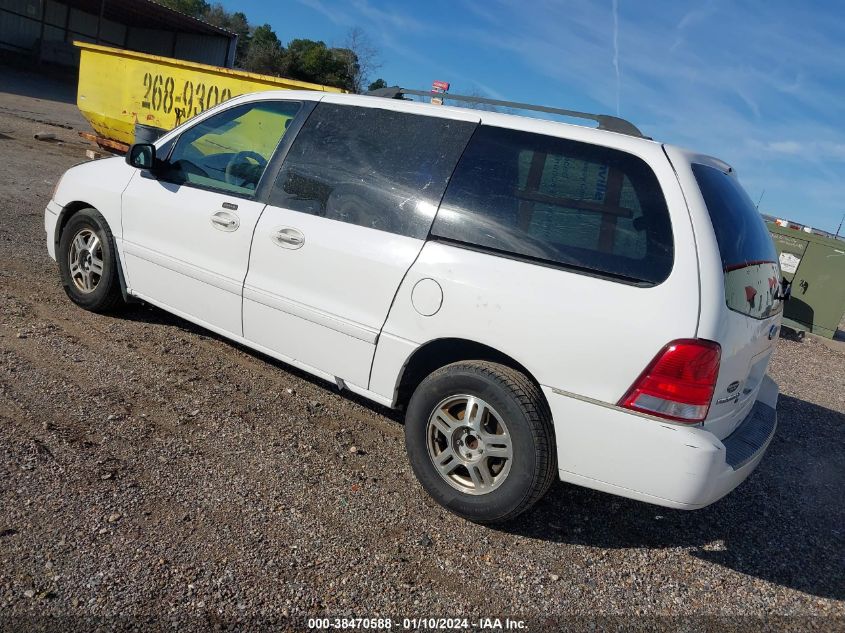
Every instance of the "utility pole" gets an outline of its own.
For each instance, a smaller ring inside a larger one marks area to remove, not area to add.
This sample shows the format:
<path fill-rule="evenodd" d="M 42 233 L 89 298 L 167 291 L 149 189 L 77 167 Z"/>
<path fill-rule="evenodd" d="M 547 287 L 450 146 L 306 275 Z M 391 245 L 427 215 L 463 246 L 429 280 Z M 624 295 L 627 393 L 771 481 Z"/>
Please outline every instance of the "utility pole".
<path fill-rule="evenodd" d="M 759 206 L 765 192 L 765 189 L 763 189 L 757 203 L 755 207 L 755 209 L 759 211 Z"/>
<path fill-rule="evenodd" d="M 835 237 L 837 240 L 839 237 L 839 233 L 842 227 L 843 221 L 845 221 L 845 213 L 844 213 L 842 218 L 837 229 Z"/>

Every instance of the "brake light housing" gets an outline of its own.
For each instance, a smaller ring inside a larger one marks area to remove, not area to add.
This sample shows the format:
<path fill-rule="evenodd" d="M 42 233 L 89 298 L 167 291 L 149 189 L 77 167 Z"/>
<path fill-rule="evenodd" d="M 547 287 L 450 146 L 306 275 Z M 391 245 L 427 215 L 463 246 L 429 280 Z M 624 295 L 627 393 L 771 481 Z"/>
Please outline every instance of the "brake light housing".
<path fill-rule="evenodd" d="M 690 424 L 700 423 L 707 417 L 718 377 L 722 350 L 718 343 L 702 339 L 678 339 L 667 344 L 654 358 L 618 403 L 621 407 L 675 421 Z"/>

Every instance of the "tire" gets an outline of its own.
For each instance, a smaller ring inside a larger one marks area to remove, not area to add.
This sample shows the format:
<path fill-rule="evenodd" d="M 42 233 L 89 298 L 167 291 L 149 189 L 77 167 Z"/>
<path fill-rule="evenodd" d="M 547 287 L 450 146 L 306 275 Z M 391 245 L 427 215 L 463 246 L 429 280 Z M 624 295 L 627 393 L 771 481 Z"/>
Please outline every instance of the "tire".
<path fill-rule="evenodd" d="M 77 305 L 87 310 L 98 313 L 112 311 L 123 303 L 117 267 L 118 263 L 112 233 L 107 223 L 100 213 L 91 207 L 79 211 L 70 218 L 61 233 L 57 255 L 63 287 L 69 298 Z"/>
<path fill-rule="evenodd" d="M 476 523 L 495 523 L 509 521 L 530 508 L 545 495 L 557 475 L 556 447 L 550 411 L 538 387 L 523 374 L 509 367 L 486 361 L 462 361 L 445 366 L 426 377 L 411 396 L 405 420 L 406 451 L 416 477 L 432 498 L 451 512 Z M 439 470 L 435 463 L 439 461 L 444 464 Z"/>

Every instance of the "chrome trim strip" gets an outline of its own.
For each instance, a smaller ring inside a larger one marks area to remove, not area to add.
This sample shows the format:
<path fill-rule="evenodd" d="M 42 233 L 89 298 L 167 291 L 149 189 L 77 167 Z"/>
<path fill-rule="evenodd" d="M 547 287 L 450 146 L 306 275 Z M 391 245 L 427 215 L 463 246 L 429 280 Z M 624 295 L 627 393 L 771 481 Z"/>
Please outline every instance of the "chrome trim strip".
<path fill-rule="evenodd" d="M 370 344 L 375 344 L 379 333 L 377 329 L 344 319 L 298 302 L 245 285 L 243 291 L 244 300 L 250 300 L 268 307 L 339 332 Z"/>
<path fill-rule="evenodd" d="M 123 250 L 127 255 L 131 255 L 186 276 L 203 282 L 230 293 L 241 296 L 242 281 L 232 279 L 157 252 L 129 241 L 123 240 Z"/>
<path fill-rule="evenodd" d="M 623 407 L 554 387 L 548 387 L 556 394 L 576 399 L 585 402 L 621 412 L 655 421 L 671 427 L 694 428 L 699 428 L 703 427 L 703 422 L 699 422 L 694 424 L 688 424 L 667 419 Z"/>
<path fill-rule="evenodd" d="M 337 378 L 319 369 L 295 359 L 286 356 L 273 349 L 260 345 L 255 342 L 211 324 L 185 312 L 173 308 L 157 300 L 137 292 L 135 296 L 142 300 L 165 310 L 218 334 L 225 338 L 260 352 L 287 364 L 309 373 L 331 383 Z M 349 382 L 345 382 L 345 388 L 350 391 L 387 407 L 392 407 L 391 400 L 381 395 Z"/>

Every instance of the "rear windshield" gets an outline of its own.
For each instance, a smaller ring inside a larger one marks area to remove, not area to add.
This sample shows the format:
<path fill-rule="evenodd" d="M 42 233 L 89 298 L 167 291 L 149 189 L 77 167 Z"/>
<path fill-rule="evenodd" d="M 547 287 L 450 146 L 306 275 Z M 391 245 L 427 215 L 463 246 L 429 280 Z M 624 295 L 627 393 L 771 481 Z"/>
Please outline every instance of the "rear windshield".
<path fill-rule="evenodd" d="M 780 281 L 780 273 L 775 246 L 762 218 L 737 179 L 716 168 L 694 163 L 692 168 L 710 215 L 720 252 L 724 275 L 725 296 L 727 308 L 757 319 L 765 319 L 782 311 L 782 301 L 777 298 Z"/>
<path fill-rule="evenodd" d="M 693 164 L 692 168 L 710 215 L 721 255 L 722 263 L 725 271 L 754 264 L 777 262 L 777 254 L 771 237 L 762 218 L 753 203 L 736 178 L 716 168 L 699 164 Z"/>

